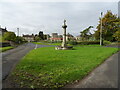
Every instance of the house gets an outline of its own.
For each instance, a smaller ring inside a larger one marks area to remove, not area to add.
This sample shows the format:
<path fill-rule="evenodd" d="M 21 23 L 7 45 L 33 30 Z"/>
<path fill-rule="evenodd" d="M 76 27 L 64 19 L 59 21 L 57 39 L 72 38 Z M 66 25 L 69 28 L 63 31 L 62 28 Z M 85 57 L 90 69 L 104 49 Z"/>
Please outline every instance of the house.
<path fill-rule="evenodd" d="M 31 35 L 23 35 L 23 37 L 26 41 L 30 42 L 34 41 L 34 35 L 33 34 Z"/>
<path fill-rule="evenodd" d="M 5 28 L 1 28 L 0 26 L 0 35 L 4 35 L 5 32 L 8 32 L 5 26 Z"/>
<path fill-rule="evenodd" d="M 62 38 L 58 38 L 60 37 L 56 38 L 50 38 L 51 41 L 62 41 L 64 39 Z"/>
<path fill-rule="evenodd" d="M 62 35 L 58 35 L 58 33 L 52 33 L 52 35 L 50 39 L 52 41 L 62 41 L 63 38 Z"/>
<path fill-rule="evenodd" d="M 56 33 L 52 33 L 52 37 L 49 39 L 52 41 L 62 41 L 63 39 L 63 35 L 59 35 Z M 76 40 L 74 36 L 68 33 L 66 36 L 66 41 L 75 40 Z"/>
<path fill-rule="evenodd" d="M 82 39 L 82 38 L 79 34 L 77 37 L 76 35 L 76 40 L 81 41 Z"/>
<path fill-rule="evenodd" d="M 76 40 L 73 35 L 72 35 L 68 33 L 66 36 L 66 40 L 68 41 L 72 40 Z"/>
<path fill-rule="evenodd" d="M 58 33 L 52 33 L 52 38 L 58 38 Z"/>

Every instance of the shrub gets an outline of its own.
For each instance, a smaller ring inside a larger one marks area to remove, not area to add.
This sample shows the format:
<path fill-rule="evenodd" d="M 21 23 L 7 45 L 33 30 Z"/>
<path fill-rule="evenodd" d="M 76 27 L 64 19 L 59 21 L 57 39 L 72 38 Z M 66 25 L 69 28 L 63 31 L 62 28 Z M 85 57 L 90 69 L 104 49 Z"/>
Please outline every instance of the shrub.
<path fill-rule="evenodd" d="M 77 45 L 77 41 L 68 41 L 67 44 L 73 45 Z"/>
<path fill-rule="evenodd" d="M 62 41 L 48 41 L 48 43 L 62 43 Z"/>
<path fill-rule="evenodd" d="M 17 45 L 18 44 L 23 43 L 23 38 L 18 36 L 17 36 L 14 41 Z"/>
<path fill-rule="evenodd" d="M 111 42 L 109 41 L 104 40 L 103 43 L 105 45 L 111 44 Z"/>
<path fill-rule="evenodd" d="M 62 41 L 57 41 L 57 43 L 62 43 Z"/>
<path fill-rule="evenodd" d="M 99 44 L 101 42 L 99 41 L 81 41 L 76 43 L 79 43 L 77 44 L 86 45 L 95 44 Z"/>

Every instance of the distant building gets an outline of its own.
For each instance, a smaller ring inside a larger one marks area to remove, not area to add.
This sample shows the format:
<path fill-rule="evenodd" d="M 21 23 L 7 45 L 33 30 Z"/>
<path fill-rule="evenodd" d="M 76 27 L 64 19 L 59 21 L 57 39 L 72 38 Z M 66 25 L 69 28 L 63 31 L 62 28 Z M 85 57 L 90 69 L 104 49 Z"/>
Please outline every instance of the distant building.
<path fill-rule="evenodd" d="M 34 41 L 34 35 L 33 34 L 31 35 L 23 35 L 23 37 L 26 41 L 30 42 Z"/>
<path fill-rule="evenodd" d="M 89 41 L 95 41 L 96 40 L 94 34 L 92 34 L 91 36 L 90 34 Z"/>
<path fill-rule="evenodd" d="M 51 41 L 62 41 L 64 39 L 62 38 L 50 38 Z"/>
<path fill-rule="evenodd" d="M 68 41 L 72 40 L 76 40 L 73 35 L 72 35 L 68 33 L 66 36 L 66 40 Z"/>
<path fill-rule="evenodd" d="M 81 41 L 82 39 L 80 35 L 78 35 L 77 37 L 76 35 L 76 40 L 77 40 Z"/>
<path fill-rule="evenodd" d="M 63 38 L 63 36 L 62 35 L 58 35 L 58 38 Z"/>
<path fill-rule="evenodd" d="M 58 33 L 52 33 L 52 38 L 58 38 Z"/>
<path fill-rule="evenodd" d="M 52 33 L 52 35 L 50 39 L 52 41 L 62 41 L 63 37 L 62 39 L 62 35 L 58 35 L 58 33 Z"/>
<path fill-rule="evenodd" d="M 0 35 L 4 35 L 5 32 L 8 32 L 5 26 L 5 29 L 0 27 Z"/>

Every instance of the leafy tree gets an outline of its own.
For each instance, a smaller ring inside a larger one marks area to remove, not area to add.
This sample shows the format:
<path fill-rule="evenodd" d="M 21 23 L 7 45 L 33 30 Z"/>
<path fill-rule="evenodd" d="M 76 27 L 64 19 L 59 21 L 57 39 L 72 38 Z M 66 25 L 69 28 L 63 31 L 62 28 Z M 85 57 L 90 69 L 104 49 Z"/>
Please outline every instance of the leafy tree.
<path fill-rule="evenodd" d="M 44 40 L 48 39 L 47 38 L 47 35 L 44 35 Z"/>
<path fill-rule="evenodd" d="M 120 28 L 118 31 L 117 30 L 113 36 L 113 38 L 114 36 L 116 40 L 120 42 Z"/>
<path fill-rule="evenodd" d="M 22 43 L 24 40 L 22 37 L 18 36 L 16 37 L 14 42 L 18 43 Z"/>
<path fill-rule="evenodd" d="M 38 36 L 43 40 L 44 40 L 44 35 L 42 31 L 40 31 Z"/>
<path fill-rule="evenodd" d="M 3 36 L 4 40 L 11 41 L 15 41 L 16 36 L 14 32 L 5 32 L 4 37 Z"/>
<path fill-rule="evenodd" d="M 35 36 L 35 41 L 40 41 L 40 37 L 39 36 Z"/>
<path fill-rule="evenodd" d="M 94 32 L 96 33 L 94 35 L 96 39 L 99 39 L 100 35 L 100 22 L 102 19 L 102 36 L 104 40 L 111 41 L 115 41 L 115 37 L 113 37 L 113 34 L 120 29 L 120 25 L 119 27 L 120 23 L 119 25 L 120 20 L 117 16 L 117 15 L 112 14 L 112 12 L 111 11 L 107 11 L 107 12 L 104 16 L 104 17 L 99 19 L 99 23 L 97 27 L 98 30 Z"/>
<path fill-rule="evenodd" d="M 80 31 L 83 42 L 84 40 L 88 40 L 91 35 L 90 30 L 90 29 L 94 27 L 92 26 L 90 26 L 84 30 L 81 32 Z"/>

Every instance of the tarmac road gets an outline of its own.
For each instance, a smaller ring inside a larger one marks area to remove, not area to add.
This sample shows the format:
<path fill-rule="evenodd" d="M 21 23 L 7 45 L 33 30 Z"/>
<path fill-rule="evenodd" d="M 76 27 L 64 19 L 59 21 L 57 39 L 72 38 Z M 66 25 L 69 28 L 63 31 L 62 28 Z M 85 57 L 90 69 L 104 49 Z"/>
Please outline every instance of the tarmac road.
<path fill-rule="evenodd" d="M 8 76 L 11 71 L 19 61 L 20 59 L 21 61 L 21 58 L 25 56 L 29 51 L 36 48 L 45 47 L 51 47 L 54 45 L 38 45 L 31 43 L 28 43 L 21 45 L 16 48 L 10 50 L 2 53 L 2 79 L 5 80 L 7 76 Z"/>

